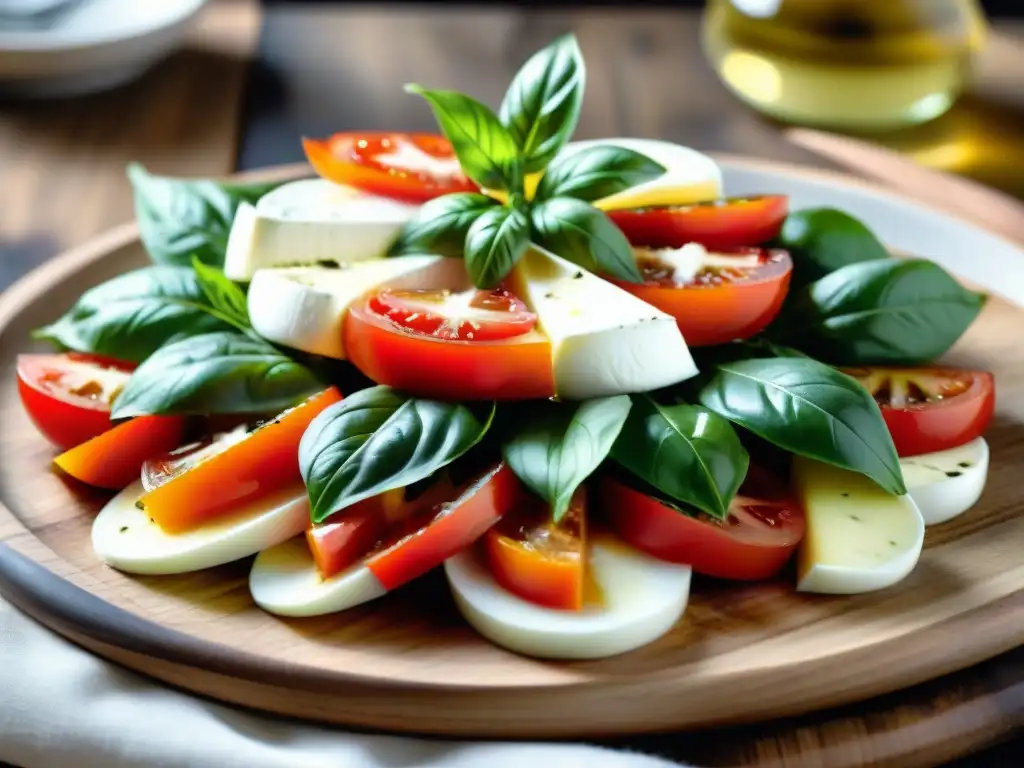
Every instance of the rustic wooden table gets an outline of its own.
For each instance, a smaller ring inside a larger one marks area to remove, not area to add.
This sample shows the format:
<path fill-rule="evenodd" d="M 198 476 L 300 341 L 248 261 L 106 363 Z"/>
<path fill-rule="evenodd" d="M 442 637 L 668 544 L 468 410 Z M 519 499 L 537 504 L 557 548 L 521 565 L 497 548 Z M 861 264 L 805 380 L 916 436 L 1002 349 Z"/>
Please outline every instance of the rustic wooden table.
<path fill-rule="evenodd" d="M 131 217 L 131 200 L 123 166 L 135 159 L 156 171 L 180 175 L 214 175 L 302 159 L 298 137 L 359 128 L 432 129 L 433 121 L 421 101 L 403 95 L 400 85 L 409 80 L 466 91 L 495 103 L 516 67 L 542 41 L 570 28 L 576 31 L 588 60 L 588 94 L 578 136 L 627 135 L 659 137 L 699 147 L 821 165 L 827 164 L 786 142 L 778 127 L 742 107 L 721 87 L 699 52 L 697 15 L 678 11 L 537 11 L 403 8 L 387 12 L 362 8 L 270 4 L 262 13 L 255 0 L 218 0 L 200 20 L 188 47 L 134 84 L 108 94 L 53 103 L 0 103 L 0 176 L 4 180 L 0 210 L 0 290 L 45 259 Z M 981 751 L 1024 727 L 1024 648 L 974 668 L 891 696 L 816 715 L 730 731 L 644 739 L 630 744 L 706 766 L 934 766 L 970 754 L 960 766 L 1020 765 L 1024 740 Z M 950 114 L 930 125 L 879 139 L 925 164 L 973 177 L 1024 198 L 1024 26 L 998 25 L 977 86 Z"/>

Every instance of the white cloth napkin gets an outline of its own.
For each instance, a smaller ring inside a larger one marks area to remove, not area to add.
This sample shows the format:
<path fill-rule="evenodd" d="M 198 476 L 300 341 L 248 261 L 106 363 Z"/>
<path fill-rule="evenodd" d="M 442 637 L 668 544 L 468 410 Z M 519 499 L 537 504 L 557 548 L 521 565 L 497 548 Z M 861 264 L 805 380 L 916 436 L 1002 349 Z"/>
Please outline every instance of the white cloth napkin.
<path fill-rule="evenodd" d="M 0 760 L 25 768 L 105 768 L 231 766 L 252 768 L 548 768 L 679 768 L 678 764 L 640 754 L 579 745 L 435 741 L 404 737 L 355 734 L 254 715 L 179 693 L 100 660 L 48 632 L 0 599 Z"/>

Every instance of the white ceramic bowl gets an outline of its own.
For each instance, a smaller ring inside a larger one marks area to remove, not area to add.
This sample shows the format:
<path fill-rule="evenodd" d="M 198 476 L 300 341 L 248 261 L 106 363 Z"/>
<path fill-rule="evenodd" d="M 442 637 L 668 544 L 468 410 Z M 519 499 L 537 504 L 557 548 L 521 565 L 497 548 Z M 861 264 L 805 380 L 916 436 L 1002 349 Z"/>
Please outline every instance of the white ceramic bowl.
<path fill-rule="evenodd" d="M 83 0 L 46 27 L 30 28 L 21 25 L 0 29 L 0 92 L 10 95 L 40 97 L 66 97 L 112 88 L 134 79 L 180 44 L 191 21 L 208 0 Z"/>

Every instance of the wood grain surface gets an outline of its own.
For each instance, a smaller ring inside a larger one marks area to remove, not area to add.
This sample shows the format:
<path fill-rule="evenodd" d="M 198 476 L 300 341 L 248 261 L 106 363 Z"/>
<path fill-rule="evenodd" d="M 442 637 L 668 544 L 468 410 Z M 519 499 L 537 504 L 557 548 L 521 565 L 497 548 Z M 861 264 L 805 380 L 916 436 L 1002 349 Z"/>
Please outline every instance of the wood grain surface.
<path fill-rule="evenodd" d="M 216 2 L 189 50 L 176 55 L 141 81 L 114 93 L 68 102 L 40 104 L 0 104 L 0 164 L 5 180 L 0 209 L 0 288 L 47 257 L 131 216 L 130 198 L 123 174 L 123 163 L 135 158 L 161 172 L 218 176 L 234 167 L 237 135 L 242 134 L 241 166 L 246 167 L 298 158 L 297 135 L 353 127 L 430 127 L 429 117 L 406 96 L 377 93 L 380 83 L 390 88 L 406 79 L 463 87 L 485 98 L 495 97 L 520 59 L 534 47 L 534 37 L 574 26 L 580 33 L 589 62 L 597 52 L 610 51 L 607 66 L 591 67 L 591 88 L 581 136 L 631 132 L 782 159 L 807 160 L 810 156 L 786 144 L 773 126 L 726 97 L 696 51 L 696 18 L 684 14 L 641 12 L 632 20 L 620 12 L 461 12 L 462 20 L 446 26 L 434 15 L 407 9 L 383 14 L 360 9 L 271 8 L 264 22 L 263 47 L 252 78 L 244 119 L 238 120 L 246 52 L 259 25 L 251 2 Z M 936 765 L 1020 729 L 1024 704 L 1024 662 L 1017 651 L 971 669 L 882 698 L 805 717 L 749 727 L 628 743 L 705 765 L 839 766 L 844 765 Z M 885 142 L 934 167 L 957 171 L 1019 193 L 1024 187 L 1019 158 L 1019 99 L 1024 93 L 1019 43 L 999 37 L 975 94 L 957 107 L 948 119 L 909 135 L 885 137 Z M 1015 765 L 1023 744 L 968 760 L 965 765 Z M 404 31 L 403 45 L 390 48 L 403 63 L 371 66 L 375 46 L 395 39 L 396 31 Z M 16 524 L 0 521 L 0 537 L 10 534 Z"/>

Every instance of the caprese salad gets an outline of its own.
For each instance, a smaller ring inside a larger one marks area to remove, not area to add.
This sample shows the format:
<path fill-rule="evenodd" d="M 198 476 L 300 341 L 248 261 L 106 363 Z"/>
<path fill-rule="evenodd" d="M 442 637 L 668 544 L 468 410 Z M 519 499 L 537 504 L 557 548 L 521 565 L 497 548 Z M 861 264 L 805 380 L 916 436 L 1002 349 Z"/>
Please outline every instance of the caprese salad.
<path fill-rule="evenodd" d="M 88 289 L 63 316 L 35 333 L 59 351 L 19 357 L 18 382 L 25 409 L 42 434 L 62 450 L 53 464 L 70 479 L 117 492 L 95 519 L 91 544 L 102 561 L 129 574 L 178 574 L 255 556 L 249 585 L 256 604 L 274 615 L 300 617 L 345 611 L 442 566 L 458 608 L 478 633 L 515 652 L 554 658 L 592 658 L 624 652 L 655 640 L 681 619 L 693 575 L 740 581 L 780 578 L 794 559 L 796 590 L 847 595 L 889 587 L 915 568 L 926 528 L 969 510 L 984 488 L 989 457 L 983 434 L 995 407 L 991 373 L 932 366 L 966 330 L 985 302 L 929 260 L 892 258 L 865 225 L 837 209 L 790 210 L 784 195 L 728 198 L 717 163 L 703 153 L 662 141 L 623 138 L 571 143 L 584 93 L 584 65 L 574 37 L 566 36 L 534 55 L 517 75 L 497 112 L 461 93 L 409 86 L 431 105 L 442 134 L 347 133 L 303 142 L 317 177 L 272 186 L 164 179 L 131 167 L 140 233 L 154 264 Z"/>

